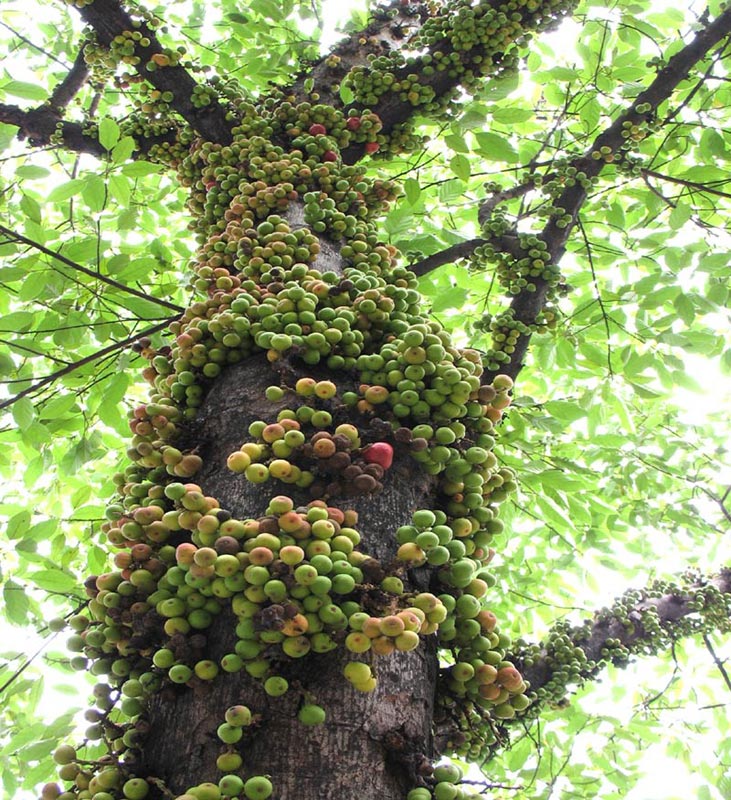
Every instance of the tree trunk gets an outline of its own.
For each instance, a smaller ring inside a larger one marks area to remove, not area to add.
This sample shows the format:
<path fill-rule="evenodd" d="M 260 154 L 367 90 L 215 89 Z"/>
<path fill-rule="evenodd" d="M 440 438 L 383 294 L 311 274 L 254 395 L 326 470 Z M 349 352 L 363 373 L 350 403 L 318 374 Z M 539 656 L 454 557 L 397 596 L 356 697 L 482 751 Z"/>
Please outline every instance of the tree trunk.
<path fill-rule="evenodd" d="M 437 668 L 436 643 L 432 637 L 416 650 L 383 656 L 358 656 L 372 666 L 379 682 L 374 692 L 357 692 L 342 675 L 343 665 L 353 658 L 343 647 L 324 654 L 310 653 L 304 661 L 278 665 L 277 671 L 290 681 L 290 690 L 280 698 L 267 697 L 261 682 L 242 672 L 220 675 L 214 682 L 193 681 L 191 686 L 173 687 L 153 697 L 148 713 L 149 730 L 144 749 L 144 772 L 163 780 L 176 794 L 204 781 L 216 782 L 220 776 L 214 762 L 224 747 L 215 735 L 228 707 L 245 703 L 260 719 L 235 747 L 243 754 L 245 774 L 270 774 L 278 800 L 321 800 L 325 797 L 352 800 L 366 797 L 401 800 L 416 783 L 419 770 L 432 755 L 431 727 Z M 280 380 L 262 354 L 227 369 L 213 386 L 188 433 L 196 442 L 205 467 L 195 476 L 205 493 L 215 497 L 238 519 L 262 516 L 276 487 L 252 484 L 226 467 L 226 456 L 240 447 L 252 420 L 273 418 L 285 402 L 272 403 L 264 398 L 265 387 Z M 349 499 L 329 498 L 333 503 L 359 511 L 360 548 L 386 564 L 394 561 L 396 549 L 395 528 L 409 521 L 414 510 L 427 504 L 432 481 L 415 470 L 407 453 L 401 453 L 385 477 L 383 491 L 375 495 Z M 206 632 L 205 657 L 215 660 L 234 650 L 236 617 L 227 609 Z M 327 710 L 327 724 L 308 728 L 299 722 L 296 714 L 306 692 Z M 311 498 L 301 490 L 296 499 L 305 505 Z M 298 370 L 297 377 L 313 374 L 312 367 Z M 347 409 L 340 409 L 341 421 L 347 421 Z"/>

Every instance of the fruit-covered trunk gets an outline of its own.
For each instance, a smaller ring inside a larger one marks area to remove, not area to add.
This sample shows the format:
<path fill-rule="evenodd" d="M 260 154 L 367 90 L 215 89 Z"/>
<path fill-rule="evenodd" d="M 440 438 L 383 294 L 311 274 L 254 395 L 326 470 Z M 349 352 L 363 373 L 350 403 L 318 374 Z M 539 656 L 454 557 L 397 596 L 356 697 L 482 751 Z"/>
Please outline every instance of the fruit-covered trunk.
<path fill-rule="evenodd" d="M 192 192 L 189 205 L 201 246 L 192 264 L 197 298 L 172 328 L 171 342 L 141 341 L 137 349 L 151 361 L 144 373 L 152 388 L 150 400 L 131 414 L 131 464 L 119 478 L 120 498 L 110 506 L 104 532 L 116 551 L 114 572 L 88 580 L 89 613 L 75 618 L 79 642 L 99 679 L 89 738 L 105 740 L 110 755 L 95 767 L 81 767 L 66 749 L 56 757 L 84 792 L 138 800 L 143 797 L 320 799 L 326 798 L 448 799 L 466 796 L 453 769 L 432 772 L 436 740 L 450 751 L 477 758 L 492 741 L 486 717 L 509 718 L 527 707 L 524 682 L 505 657 L 507 642 L 488 607 L 490 538 L 501 529 L 496 506 L 513 487 L 513 475 L 493 455 L 494 425 L 509 402 L 510 379 L 501 376 L 482 386 L 480 354 L 454 347 L 448 334 L 421 307 L 414 277 L 375 233 L 374 220 L 395 194 L 390 184 L 365 178 L 362 169 L 341 163 L 340 149 L 374 141 L 380 122 L 373 114 L 345 117 L 331 108 L 281 101 L 258 110 L 241 104 L 242 123 L 228 147 L 195 140 L 163 153 Z"/>

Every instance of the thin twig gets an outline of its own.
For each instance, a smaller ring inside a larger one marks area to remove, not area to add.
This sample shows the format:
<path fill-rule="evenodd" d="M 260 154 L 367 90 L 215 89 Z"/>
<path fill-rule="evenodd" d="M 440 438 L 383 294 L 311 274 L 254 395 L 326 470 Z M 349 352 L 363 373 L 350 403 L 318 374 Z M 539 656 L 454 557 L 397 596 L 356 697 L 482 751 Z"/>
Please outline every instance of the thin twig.
<path fill-rule="evenodd" d="M 41 53 L 51 60 L 52 60 L 63 66 L 67 70 L 72 68 L 68 64 L 50 52 L 42 48 L 1 20 L 0 25 L 10 32 L 27 45 Z"/>
<path fill-rule="evenodd" d="M 608 373 L 611 380 L 614 376 L 611 360 L 612 351 L 610 341 L 611 336 L 609 324 L 609 316 L 606 311 L 604 303 L 602 298 L 589 240 L 581 218 L 577 215 L 577 226 L 583 238 L 586 249 L 587 258 L 590 268 L 597 301 L 603 318 L 606 336 L 607 356 L 607 361 Z"/>
<path fill-rule="evenodd" d="M 731 680 L 723 662 L 719 658 L 715 651 L 708 635 L 704 633 L 703 640 L 705 645 L 721 675 L 728 689 L 731 689 Z"/>
<path fill-rule="evenodd" d="M 182 312 L 184 308 L 165 300 L 145 293 L 123 284 L 111 278 L 104 276 L 77 263 L 57 252 L 53 251 L 38 243 L 0 224 L 0 232 L 13 241 L 27 245 L 94 279 L 144 300 L 149 301 L 178 312 Z"/>
<path fill-rule="evenodd" d="M 103 349 L 81 359 L 39 380 L 31 386 L 8 399 L 0 403 L 0 409 L 7 408 L 23 397 L 34 394 L 45 386 L 66 375 L 113 352 L 122 349 L 141 338 L 155 333 L 169 325 L 174 318 L 170 318 L 160 323 L 115 343 Z"/>

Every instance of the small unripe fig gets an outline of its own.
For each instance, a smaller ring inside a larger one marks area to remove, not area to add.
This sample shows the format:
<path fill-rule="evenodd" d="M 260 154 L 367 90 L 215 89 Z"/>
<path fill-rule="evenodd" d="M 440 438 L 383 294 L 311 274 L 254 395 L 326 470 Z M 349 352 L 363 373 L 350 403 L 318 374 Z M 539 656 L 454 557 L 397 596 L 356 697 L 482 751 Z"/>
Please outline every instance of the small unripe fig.
<path fill-rule="evenodd" d="M 265 776 L 255 776 L 246 780 L 244 787 L 244 793 L 249 800 L 265 800 L 271 796 L 273 789 L 271 782 Z"/>
<path fill-rule="evenodd" d="M 139 778 L 131 778 L 124 783 L 122 790 L 125 797 L 129 800 L 143 800 L 149 792 L 150 787 L 146 780 Z"/>
<path fill-rule="evenodd" d="M 53 754 L 53 759 L 57 764 L 62 765 L 68 764 L 76 759 L 76 750 L 70 745 L 65 744 L 57 747 Z"/>
<path fill-rule="evenodd" d="M 324 709 L 320 706 L 315 704 L 305 704 L 300 709 L 298 713 L 298 720 L 303 724 L 309 726 L 313 726 L 321 724 L 325 721 L 326 714 Z"/>
<path fill-rule="evenodd" d="M 225 713 L 225 719 L 228 724 L 239 727 L 250 725 L 253 717 L 250 710 L 247 706 L 241 705 L 237 705 L 235 706 L 229 707 Z"/>

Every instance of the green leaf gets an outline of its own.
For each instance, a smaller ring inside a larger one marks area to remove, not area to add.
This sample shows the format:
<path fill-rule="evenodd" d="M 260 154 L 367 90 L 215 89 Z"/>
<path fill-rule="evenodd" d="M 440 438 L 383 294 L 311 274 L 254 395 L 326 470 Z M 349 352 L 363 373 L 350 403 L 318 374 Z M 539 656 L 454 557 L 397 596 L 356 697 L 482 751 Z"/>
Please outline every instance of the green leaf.
<path fill-rule="evenodd" d="M 49 202 L 59 202 L 68 199 L 82 191 L 85 184 L 85 181 L 81 179 L 72 179 L 51 190 L 47 198 Z"/>
<path fill-rule="evenodd" d="M 512 106 L 510 107 L 501 107 L 495 108 L 492 112 L 492 117 L 496 122 L 504 124 L 512 124 L 524 122 L 530 119 L 535 115 L 533 109 L 526 109 Z"/>
<path fill-rule="evenodd" d="M 20 208 L 28 219 L 32 220 L 33 222 L 40 223 L 42 218 L 41 209 L 37 201 L 26 194 L 23 194 L 20 203 Z"/>
<path fill-rule="evenodd" d="M 339 94 L 340 98 L 344 105 L 348 105 L 352 103 L 355 97 L 353 92 L 349 85 L 342 81 L 339 88 Z"/>
<path fill-rule="evenodd" d="M 547 412 L 558 419 L 564 420 L 568 423 L 578 420 L 586 416 L 586 411 L 574 402 L 559 400 L 551 401 L 545 404 L 545 408 Z"/>
<path fill-rule="evenodd" d="M 90 521 L 96 520 L 104 518 L 105 506 L 103 505 L 87 505 L 74 510 L 73 516 L 75 520 Z"/>
<path fill-rule="evenodd" d="M 129 159 L 136 148 L 136 143 L 132 136 L 125 136 L 113 147 L 111 155 L 113 164 L 124 164 Z"/>
<path fill-rule="evenodd" d="M 404 187 L 406 198 L 411 205 L 415 205 L 419 198 L 421 193 L 421 189 L 418 180 L 411 178 L 407 178 L 404 182 Z"/>
<path fill-rule="evenodd" d="M 82 190 L 82 196 L 87 205 L 92 212 L 99 212 L 103 210 L 107 201 L 107 196 L 106 181 L 100 175 L 93 175 L 85 180 L 85 184 Z"/>
<path fill-rule="evenodd" d="M 18 400 L 13 404 L 12 409 L 13 417 L 16 423 L 22 431 L 26 431 L 31 424 L 35 419 L 36 413 L 33 403 L 25 397 Z"/>
<path fill-rule="evenodd" d="M 122 432 L 126 424 L 126 415 L 123 416 L 120 411 L 120 403 L 129 385 L 129 376 L 125 373 L 119 373 L 112 378 L 106 386 L 103 397 L 98 409 L 100 419 L 107 424 L 118 429 Z"/>
<path fill-rule="evenodd" d="M 674 231 L 680 228 L 690 219 L 693 210 L 691 206 L 682 202 L 678 202 L 669 215 L 669 222 L 670 226 Z"/>
<path fill-rule="evenodd" d="M 53 519 L 48 519 L 35 524 L 29 530 L 29 535 L 36 541 L 40 542 L 49 540 L 57 530 L 59 524 L 57 520 Z"/>
<path fill-rule="evenodd" d="M 132 185 L 127 176 L 112 174 L 108 180 L 108 188 L 111 195 L 120 205 L 127 206 L 130 202 L 132 191 Z"/>
<path fill-rule="evenodd" d="M 518 159 L 518 154 L 510 143 L 503 137 L 497 134 L 490 132 L 476 132 L 474 135 L 478 143 L 480 155 L 485 158 L 492 161 L 504 161 L 510 163 L 515 163 Z"/>
<path fill-rule="evenodd" d="M 704 160 L 713 162 L 718 158 L 724 158 L 726 154 L 724 139 L 718 132 L 711 127 L 706 127 L 701 134 L 699 148 L 701 156 Z"/>
<path fill-rule="evenodd" d="M 99 123 L 98 128 L 98 136 L 100 144 L 107 150 L 112 150 L 119 140 L 120 136 L 120 130 L 116 121 L 108 117 L 104 117 Z"/>
<path fill-rule="evenodd" d="M 161 172 L 163 168 L 162 165 L 144 161 L 135 161 L 135 162 L 124 164 L 121 170 L 122 174 L 133 178 L 146 176 L 152 174 Z"/>
<path fill-rule="evenodd" d="M 451 158 L 449 163 L 451 169 L 457 177 L 464 181 L 470 180 L 469 179 L 471 172 L 469 159 L 466 156 L 458 154 Z"/>
<path fill-rule="evenodd" d="M 70 410 L 74 409 L 78 412 L 77 398 L 75 394 L 69 393 L 53 399 L 43 405 L 39 412 L 40 418 L 44 420 L 52 420 L 64 417 Z"/>
<path fill-rule="evenodd" d="M 691 299 L 685 294 L 681 293 L 674 298 L 673 305 L 678 315 L 688 327 L 692 324 L 695 317 L 695 306 Z"/>
<path fill-rule="evenodd" d="M 579 73 L 574 69 L 562 66 L 557 66 L 552 68 L 545 73 L 542 73 L 550 80 L 554 80 L 562 82 L 570 82 L 578 79 Z"/>
<path fill-rule="evenodd" d="M 15 171 L 16 178 L 17 177 L 30 180 L 45 178 L 51 174 L 47 168 L 31 164 L 26 164 L 18 167 Z"/>
<path fill-rule="evenodd" d="M 16 625 L 21 625 L 27 622 L 28 613 L 30 606 L 30 602 L 23 586 L 10 579 L 3 585 L 3 598 L 5 615 L 10 622 Z"/>
<path fill-rule="evenodd" d="M 46 89 L 38 84 L 17 80 L 12 80 L 2 85 L 2 90 L 7 94 L 24 99 L 38 101 L 44 101 L 48 98 L 48 93 Z"/>
<path fill-rule="evenodd" d="M 468 153 L 470 150 L 463 136 L 455 134 L 450 134 L 444 137 L 445 142 L 449 148 L 458 153 Z"/>
<path fill-rule="evenodd" d="M 517 89 L 520 79 L 518 71 L 511 71 L 505 76 L 489 82 L 486 88 L 485 97 L 491 101 L 496 101 L 504 99 Z"/>
<path fill-rule="evenodd" d="M 445 311 L 449 309 L 457 308 L 461 308 L 468 295 L 468 291 L 464 287 L 455 286 L 448 290 L 439 292 L 432 304 L 432 310 L 437 313 Z"/>
<path fill-rule="evenodd" d="M 283 13 L 279 3 L 275 2 L 275 0 L 253 0 L 250 5 L 251 8 L 261 14 L 262 16 L 270 18 L 274 20 L 281 20 L 283 17 Z"/>
<path fill-rule="evenodd" d="M 50 592 L 69 593 L 79 593 L 79 582 L 74 576 L 60 569 L 49 569 L 35 572 L 29 574 L 28 579 L 40 588 Z"/>
<path fill-rule="evenodd" d="M 14 539 L 22 537 L 27 533 L 31 518 L 31 514 L 27 509 L 12 516 L 9 521 L 5 532 L 8 539 Z"/>

